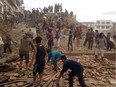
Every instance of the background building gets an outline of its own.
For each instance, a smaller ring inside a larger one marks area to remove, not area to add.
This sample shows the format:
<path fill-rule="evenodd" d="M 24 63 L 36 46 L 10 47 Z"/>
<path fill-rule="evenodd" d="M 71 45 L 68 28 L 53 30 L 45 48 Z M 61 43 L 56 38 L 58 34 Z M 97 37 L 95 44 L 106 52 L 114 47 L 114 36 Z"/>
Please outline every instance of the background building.
<path fill-rule="evenodd" d="M 0 17 L 3 19 L 7 19 L 8 16 L 18 17 L 20 15 L 24 15 L 24 10 L 22 6 L 24 4 L 23 1 L 24 0 L 0 0 Z"/>
<path fill-rule="evenodd" d="M 100 32 L 102 32 L 106 34 L 108 32 L 112 31 L 113 26 L 114 28 L 114 23 L 110 20 L 98 20 L 95 22 L 83 22 L 81 23 L 89 28 L 92 27 L 94 31 L 97 30 Z"/>
<path fill-rule="evenodd" d="M 112 29 L 113 25 L 113 22 L 110 20 L 99 20 L 95 23 L 94 24 L 94 30 L 98 30 L 100 32 L 104 32 L 104 33 Z"/>

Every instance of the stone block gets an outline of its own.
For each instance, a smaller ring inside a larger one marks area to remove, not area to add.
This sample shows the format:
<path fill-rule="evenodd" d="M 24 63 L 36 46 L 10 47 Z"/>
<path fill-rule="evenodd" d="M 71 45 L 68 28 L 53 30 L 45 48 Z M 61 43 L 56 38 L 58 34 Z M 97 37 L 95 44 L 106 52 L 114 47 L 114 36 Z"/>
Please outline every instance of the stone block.
<path fill-rule="evenodd" d="M 11 86 L 9 87 L 17 87 L 15 83 L 11 84 Z"/>
<path fill-rule="evenodd" d="M 10 76 L 10 80 L 16 80 L 16 77 L 12 76 Z"/>
<path fill-rule="evenodd" d="M 116 79 L 111 78 L 107 80 L 111 83 L 109 84 L 116 86 Z"/>
<path fill-rule="evenodd" d="M 97 83 L 101 86 L 104 86 L 106 84 L 102 81 L 100 81 Z"/>
<path fill-rule="evenodd" d="M 22 82 L 18 82 L 17 85 L 19 87 L 19 86 L 23 86 L 24 83 Z"/>

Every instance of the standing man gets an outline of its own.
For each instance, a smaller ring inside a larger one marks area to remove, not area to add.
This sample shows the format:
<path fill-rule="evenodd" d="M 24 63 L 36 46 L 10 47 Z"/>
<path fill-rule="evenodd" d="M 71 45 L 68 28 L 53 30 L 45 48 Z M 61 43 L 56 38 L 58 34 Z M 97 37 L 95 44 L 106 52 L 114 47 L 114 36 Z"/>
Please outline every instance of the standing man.
<path fill-rule="evenodd" d="M 63 54 L 59 51 L 52 51 L 49 49 L 47 49 L 48 57 L 48 63 L 51 59 L 51 64 L 53 64 L 54 68 L 54 69 L 57 73 L 57 67 L 58 69 L 57 62 L 61 57 L 62 55 Z"/>
<path fill-rule="evenodd" d="M 11 45 L 13 41 L 12 40 L 10 36 L 11 35 L 7 35 L 4 41 L 4 53 L 6 53 L 7 48 L 11 54 L 12 52 Z"/>
<path fill-rule="evenodd" d="M 69 31 L 68 44 L 68 51 L 71 51 L 69 50 L 73 51 L 73 42 L 72 44 L 73 35 L 72 26 L 71 26 Z M 70 47 L 71 47 L 71 48 L 70 49 Z"/>
<path fill-rule="evenodd" d="M 108 35 L 106 37 L 107 43 L 107 49 L 108 51 L 111 50 L 111 43 L 110 39 L 111 37 L 110 32 L 106 34 Z"/>
<path fill-rule="evenodd" d="M 73 87 L 73 77 L 76 76 L 78 77 L 79 82 L 82 87 L 87 87 L 84 81 L 83 76 L 83 66 L 78 62 L 74 60 L 67 60 L 66 56 L 61 56 L 61 59 L 64 64 L 63 63 L 63 67 L 62 71 L 61 71 L 59 76 L 57 82 L 58 83 L 61 77 L 64 73 L 65 72 L 69 69 L 72 71 L 69 73 L 69 87 Z"/>
<path fill-rule="evenodd" d="M 80 31 L 78 27 L 76 27 L 76 29 L 74 33 L 75 33 L 74 36 L 73 41 L 76 37 L 77 41 L 77 47 L 80 43 L 80 38 L 81 36 Z"/>
<path fill-rule="evenodd" d="M 56 45 L 55 45 L 57 49 L 60 45 L 60 33 L 59 29 L 56 29 L 55 40 L 56 38 Z"/>
<path fill-rule="evenodd" d="M 34 47 L 34 46 L 32 41 L 30 37 L 29 39 L 29 37 L 25 32 L 25 34 L 21 40 L 19 51 L 20 61 L 20 66 L 19 66 L 21 70 L 22 67 L 23 57 L 25 57 L 26 69 L 27 71 L 28 69 L 29 58 L 30 46 L 31 46 L 33 51 Z"/>
<path fill-rule="evenodd" d="M 97 38 L 99 37 L 99 33 L 98 30 L 95 30 L 95 42 L 97 47 Z"/>
<path fill-rule="evenodd" d="M 37 78 L 36 74 L 38 73 L 40 77 L 40 83 L 41 85 L 42 78 L 42 74 L 44 69 L 45 63 L 45 59 L 46 53 L 44 45 L 41 44 L 41 42 L 42 38 L 38 36 L 38 37 L 35 38 L 36 46 L 34 49 L 34 53 L 30 64 L 29 66 L 31 66 L 32 65 L 34 60 L 35 60 L 33 71 L 33 82 L 36 83 L 36 78 Z"/>
<path fill-rule="evenodd" d="M 93 28 L 91 28 L 89 33 L 88 34 L 88 49 L 91 49 L 92 51 L 93 45 L 94 40 L 93 42 L 94 39 L 94 33 Z"/>
<path fill-rule="evenodd" d="M 86 34 L 85 39 L 83 46 L 86 46 L 87 43 L 89 43 L 89 36 L 90 30 L 89 28 Z"/>
<path fill-rule="evenodd" d="M 104 49 L 106 45 L 107 41 L 106 43 L 106 38 L 105 38 L 103 33 L 100 33 L 96 41 L 97 45 L 97 48 L 95 54 L 95 58 L 98 59 L 98 54 L 100 54 L 102 61 L 104 58 Z"/>
<path fill-rule="evenodd" d="M 53 28 L 48 28 L 47 38 L 48 40 L 48 48 L 51 49 L 52 49 L 52 47 L 54 44 L 53 40 L 54 38 L 54 33 L 52 29 Z"/>

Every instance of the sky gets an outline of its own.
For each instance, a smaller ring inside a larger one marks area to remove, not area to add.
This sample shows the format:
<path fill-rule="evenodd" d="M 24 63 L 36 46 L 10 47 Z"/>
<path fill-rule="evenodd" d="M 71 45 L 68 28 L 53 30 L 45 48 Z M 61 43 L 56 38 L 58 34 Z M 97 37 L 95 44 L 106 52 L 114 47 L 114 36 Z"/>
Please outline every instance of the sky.
<path fill-rule="evenodd" d="M 30 10 L 34 8 L 43 8 L 44 6 L 47 7 L 49 5 L 53 5 L 57 3 L 62 3 L 63 12 L 65 8 L 66 9 L 70 12 L 70 11 L 74 11 L 73 12 L 76 16 L 77 21 L 82 22 L 96 22 L 98 20 L 113 20 L 111 21 L 116 22 L 116 0 L 24 0 L 24 6 L 26 10 Z"/>

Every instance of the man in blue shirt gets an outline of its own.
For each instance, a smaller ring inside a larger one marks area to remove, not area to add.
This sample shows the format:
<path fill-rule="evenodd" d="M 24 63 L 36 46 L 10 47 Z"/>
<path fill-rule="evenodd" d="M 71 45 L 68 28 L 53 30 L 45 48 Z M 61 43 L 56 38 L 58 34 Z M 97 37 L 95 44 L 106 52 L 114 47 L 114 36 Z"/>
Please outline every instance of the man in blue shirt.
<path fill-rule="evenodd" d="M 49 49 L 47 50 L 48 56 L 48 63 L 51 59 L 51 64 L 53 64 L 55 72 L 56 71 L 57 73 L 57 67 L 58 69 L 57 65 L 57 61 L 61 58 L 62 54 L 60 51 L 52 51 Z"/>
<path fill-rule="evenodd" d="M 74 60 L 67 60 L 66 56 L 61 56 L 61 59 L 64 64 L 63 63 L 63 67 L 62 71 L 61 71 L 59 76 L 57 82 L 58 83 L 61 77 L 64 73 L 65 72 L 69 69 L 72 71 L 69 73 L 69 87 L 73 87 L 73 77 L 76 76 L 78 77 L 79 82 L 82 87 L 87 87 L 84 81 L 83 76 L 83 66 L 78 62 Z"/>

